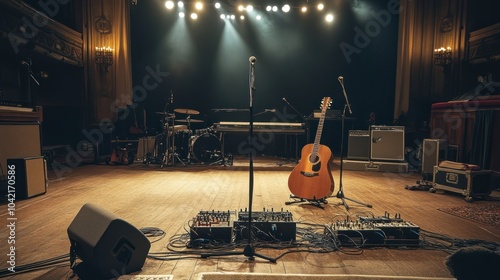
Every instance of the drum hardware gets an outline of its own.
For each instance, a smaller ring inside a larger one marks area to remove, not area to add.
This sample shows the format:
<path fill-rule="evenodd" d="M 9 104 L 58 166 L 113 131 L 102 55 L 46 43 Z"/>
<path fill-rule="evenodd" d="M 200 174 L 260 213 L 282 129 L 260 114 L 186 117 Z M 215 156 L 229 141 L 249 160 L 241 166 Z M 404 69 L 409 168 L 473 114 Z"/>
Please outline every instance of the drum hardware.
<path fill-rule="evenodd" d="M 193 159 L 201 163 L 211 163 L 211 164 L 219 162 L 222 158 L 222 147 L 219 138 L 212 134 L 206 133 L 207 134 L 198 135 L 191 137 L 190 142 L 189 148 L 190 154 Z"/>
<path fill-rule="evenodd" d="M 180 162 L 184 167 L 186 164 L 180 157 L 176 150 L 175 139 L 176 134 L 175 131 L 177 127 L 180 131 L 181 128 L 185 129 L 187 126 L 178 126 L 176 127 L 175 122 L 175 115 L 174 113 L 171 119 L 172 122 L 171 127 L 167 119 L 163 127 L 165 128 L 163 132 L 168 136 L 164 137 L 167 139 L 166 143 L 167 143 L 165 151 L 160 167 L 170 164 L 175 166 L 176 161 Z M 171 143 L 169 146 L 169 141 Z"/>

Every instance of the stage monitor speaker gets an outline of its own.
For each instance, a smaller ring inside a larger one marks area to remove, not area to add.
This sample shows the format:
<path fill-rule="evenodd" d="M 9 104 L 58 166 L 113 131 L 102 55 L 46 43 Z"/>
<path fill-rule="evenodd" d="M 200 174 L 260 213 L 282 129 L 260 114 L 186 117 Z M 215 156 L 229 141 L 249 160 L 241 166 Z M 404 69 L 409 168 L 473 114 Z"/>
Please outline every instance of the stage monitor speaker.
<path fill-rule="evenodd" d="M 7 159 L 7 179 L 12 182 L 11 186 L 15 188 L 16 199 L 23 199 L 28 198 L 46 193 L 47 187 L 47 179 L 46 162 L 43 157 L 32 157 L 28 158 Z M 12 175 L 15 176 L 13 180 L 9 179 Z"/>
<path fill-rule="evenodd" d="M 349 130 L 348 146 L 347 155 L 347 159 L 356 160 L 369 160 L 370 152 L 370 136 L 368 130 Z"/>
<path fill-rule="evenodd" d="M 448 149 L 448 144 L 447 140 L 443 139 L 423 139 L 422 164 L 422 174 L 434 174 L 434 166 L 438 165 L 440 160 L 446 160 L 448 157 L 447 153 Z"/>
<path fill-rule="evenodd" d="M 404 148 L 404 137 L 405 131 L 403 126 L 371 126 L 371 138 L 370 159 L 373 160 L 401 161 L 404 161 L 405 157 Z"/>
<path fill-rule="evenodd" d="M 90 271 L 85 273 L 95 275 L 95 278 L 109 279 L 140 270 L 144 264 L 151 245 L 149 241 L 145 235 L 135 227 L 123 220 L 118 218 L 113 214 L 92 204 L 86 203 L 80 210 L 70 225 L 67 230 L 69 239 L 71 244 L 71 252 L 82 260 L 82 264 Z"/>

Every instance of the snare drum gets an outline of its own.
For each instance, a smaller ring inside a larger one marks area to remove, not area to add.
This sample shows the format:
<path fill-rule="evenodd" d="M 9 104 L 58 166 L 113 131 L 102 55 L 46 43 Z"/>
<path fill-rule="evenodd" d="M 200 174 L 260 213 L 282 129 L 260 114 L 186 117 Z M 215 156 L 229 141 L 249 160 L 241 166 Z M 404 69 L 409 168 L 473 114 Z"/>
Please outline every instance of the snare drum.
<path fill-rule="evenodd" d="M 217 161 L 221 159 L 222 155 L 222 149 L 221 142 L 219 138 L 212 134 L 208 134 L 198 135 L 191 137 L 189 146 L 191 155 L 193 159 L 199 162 L 206 163 L 212 163 Z"/>

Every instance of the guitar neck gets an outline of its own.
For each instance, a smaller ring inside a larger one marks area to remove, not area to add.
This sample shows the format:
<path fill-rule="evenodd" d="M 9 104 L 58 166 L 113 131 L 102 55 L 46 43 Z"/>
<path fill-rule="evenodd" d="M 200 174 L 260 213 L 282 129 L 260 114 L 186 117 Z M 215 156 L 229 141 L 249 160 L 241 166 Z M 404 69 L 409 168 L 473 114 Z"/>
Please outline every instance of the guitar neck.
<path fill-rule="evenodd" d="M 317 130 L 313 147 L 311 155 L 311 160 L 314 161 L 317 157 L 319 151 L 320 141 L 324 124 L 325 117 L 326 115 L 326 111 L 328 108 L 328 104 L 324 104 L 327 106 L 323 106 L 321 114 L 319 121 Z"/>

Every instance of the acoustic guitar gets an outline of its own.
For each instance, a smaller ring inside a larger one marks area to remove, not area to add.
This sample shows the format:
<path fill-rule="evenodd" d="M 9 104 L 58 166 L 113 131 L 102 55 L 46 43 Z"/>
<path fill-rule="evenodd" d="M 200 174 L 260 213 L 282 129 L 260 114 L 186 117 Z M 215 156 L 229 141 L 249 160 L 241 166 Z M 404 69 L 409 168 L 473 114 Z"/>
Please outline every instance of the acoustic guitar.
<path fill-rule="evenodd" d="M 324 97 L 321 104 L 321 113 L 316 134 L 314 143 L 305 145 L 302 149 L 300 161 L 289 176 L 288 183 L 289 189 L 294 196 L 308 200 L 320 200 L 332 194 L 334 190 L 334 181 L 329 164 L 332 159 L 332 154 L 329 147 L 320 144 L 320 141 L 327 109 L 329 108 L 331 101 L 331 97 Z"/>

